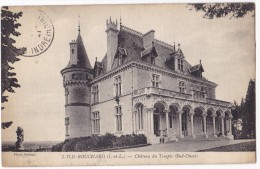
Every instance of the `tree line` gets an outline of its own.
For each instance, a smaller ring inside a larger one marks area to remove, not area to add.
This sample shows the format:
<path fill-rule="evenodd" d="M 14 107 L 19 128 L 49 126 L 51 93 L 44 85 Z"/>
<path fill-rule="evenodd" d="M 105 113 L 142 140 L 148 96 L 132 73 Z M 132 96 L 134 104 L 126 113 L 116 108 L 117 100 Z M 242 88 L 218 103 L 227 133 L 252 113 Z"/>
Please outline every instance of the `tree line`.
<path fill-rule="evenodd" d="M 235 139 L 255 139 L 256 135 L 255 125 L 256 119 L 255 120 L 256 115 L 255 94 L 255 80 L 250 79 L 245 99 L 243 97 L 240 104 L 238 104 L 235 100 L 234 102 L 234 106 L 231 112 L 232 112 L 233 117 L 232 124 L 233 122 L 232 128 L 233 126 L 233 134 Z"/>

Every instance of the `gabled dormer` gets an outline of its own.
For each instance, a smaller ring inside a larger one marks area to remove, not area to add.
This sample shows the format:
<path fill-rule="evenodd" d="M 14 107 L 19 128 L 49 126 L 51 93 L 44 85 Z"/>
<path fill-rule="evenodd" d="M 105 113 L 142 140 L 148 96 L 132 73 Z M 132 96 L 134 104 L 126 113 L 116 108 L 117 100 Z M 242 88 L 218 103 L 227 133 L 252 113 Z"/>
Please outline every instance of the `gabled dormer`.
<path fill-rule="evenodd" d="M 119 66 L 123 64 L 124 60 L 127 55 L 126 49 L 121 47 L 118 47 L 118 48 L 115 55 L 115 61 L 117 66 Z"/>
<path fill-rule="evenodd" d="M 176 71 L 181 72 L 185 71 L 184 70 L 184 56 L 182 50 L 180 48 L 180 44 L 178 44 L 178 48 L 179 49 L 175 50 L 175 44 L 174 42 L 173 52 L 172 52 L 168 55 L 171 56 L 167 58 L 165 63 L 168 67 L 169 68 Z"/>
<path fill-rule="evenodd" d="M 147 63 L 155 65 L 155 59 L 158 55 L 157 49 L 156 48 L 156 44 L 155 46 L 154 42 L 152 42 L 152 46 L 149 48 L 148 48 L 141 52 L 141 56 L 143 61 L 144 59 Z"/>
<path fill-rule="evenodd" d="M 202 74 L 204 71 L 203 67 L 201 63 L 201 59 L 200 62 L 198 65 L 192 66 L 189 70 L 189 71 L 191 75 L 202 79 Z"/>
<path fill-rule="evenodd" d="M 94 77 L 98 77 L 102 72 L 103 66 L 102 62 L 98 62 L 97 60 L 97 56 L 96 59 L 94 66 Z"/>

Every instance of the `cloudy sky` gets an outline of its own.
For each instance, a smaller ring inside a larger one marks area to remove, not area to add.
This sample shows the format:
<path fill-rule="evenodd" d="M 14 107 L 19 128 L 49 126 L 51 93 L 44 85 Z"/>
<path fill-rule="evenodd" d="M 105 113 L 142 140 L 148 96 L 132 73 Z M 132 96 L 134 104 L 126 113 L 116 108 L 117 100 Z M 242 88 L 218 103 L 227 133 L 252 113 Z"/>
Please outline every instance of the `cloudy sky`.
<path fill-rule="evenodd" d="M 25 132 L 25 141 L 48 141 L 54 140 L 59 141 L 64 140 L 64 117 L 65 113 L 64 102 L 64 92 L 60 70 L 66 66 L 69 60 L 69 42 L 77 37 L 78 17 L 80 14 L 81 34 L 91 63 L 93 66 L 96 56 L 100 61 L 106 53 L 106 20 L 111 16 L 113 20 L 117 19 L 121 16 L 123 25 L 139 31 L 145 33 L 151 29 L 155 29 L 155 38 L 171 44 L 175 41 L 180 44 L 187 61 L 193 65 L 198 63 L 201 58 L 205 72 L 204 76 L 208 79 L 218 84 L 216 91 L 217 99 L 233 102 L 235 100 L 240 102 L 242 97 L 245 97 L 248 84 L 250 78 L 255 78 L 255 56 L 254 19 L 251 15 L 238 19 L 223 18 L 210 20 L 202 18 L 203 14 L 193 11 L 189 11 L 185 4 L 179 5 L 156 5 L 100 6 L 84 6 L 34 7 L 10 8 L 14 11 L 23 11 L 24 15 L 19 21 L 23 26 L 18 30 L 22 33 L 32 29 L 36 25 L 30 21 L 31 17 L 36 17 L 38 8 L 46 13 L 52 21 L 55 31 L 54 39 L 49 49 L 41 55 L 34 57 L 20 57 L 22 60 L 14 64 L 15 69 L 21 88 L 16 89 L 16 94 L 10 94 L 9 102 L 4 104 L 5 108 L 2 112 L 2 121 L 14 121 L 13 125 L 6 130 L 2 130 L 3 141 L 15 141 L 17 125 L 23 127 Z M 27 44 L 17 39 L 17 44 Z"/>

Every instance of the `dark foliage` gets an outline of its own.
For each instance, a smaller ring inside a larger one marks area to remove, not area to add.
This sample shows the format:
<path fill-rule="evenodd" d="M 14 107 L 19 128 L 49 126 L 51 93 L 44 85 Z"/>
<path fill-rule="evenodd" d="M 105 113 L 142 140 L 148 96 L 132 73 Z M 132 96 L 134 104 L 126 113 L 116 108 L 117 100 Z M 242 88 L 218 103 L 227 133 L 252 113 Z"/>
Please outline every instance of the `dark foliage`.
<path fill-rule="evenodd" d="M 222 17 L 231 16 L 231 18 L 239 18 L 243 17 L 249 13 L 253 13 L 252 14 L 254 17 L 255 5 L 254 3 L 192 3 L 187 6 L 191 7 L 190 10 L 195 9 L 196 11 L 200 11 L 204 12 L 204 18 L 212 19 L 214 18 L 218 18 Z"/>
<path fill-rule="evenodd" d="M 57 152 L 63 151 L 64 152 L 68 152 L 73 151 L 77 152 L 86 151 L 100 150 L 110 148 L 124 147 L 137 145 L 146 144 L 147 144 L 147 138 L 143 135 L 123 135 L 119 137 L 116 136 L 112 134 L 106 133 L 105 135 L 101 136 L 83 137 L 79 138 L 75 138 L 67 140 L 65 142 L 57 144 L 52 147 L 52 151 Z"/>
<path fill-rule="evenodd" d="M 253 80 L 251 79 L 249 83 L 247 92 L 246 97 L 246 99 L 243 99 L 243 97 L 239 106 L 235 101 L 234 105 L 234 109 L 233 107 L 232 112 L 233 118 L 232 123 L 235 124 L 241 124 L 242 126 L 242 130 L 240 130 L 233 125 L 233 134 L 236 140 L 237 139 L 250 139 L 255 138 L 255 113 L 256 109 L 255 100 L 255 80 Z"/>
<path fill-rule="evenodd" d="M 20 60 L 20 59 L 16 57 L 24 53 L 26 49 L 24 48 L 18 49 L 13 45 L 17 42 L 10 36 L 15 36 L 17 37 L 21 34 L 15 29 L 17 29 L 22 25 L 16 21 L 22 16 L 22 12 L 15 13 L 11 11 L 9 11 L 8 7 L 2 7 L 1 10 L 1 103 L 8 102 L 8 96 L 4 95 L 5 92 L 9 92 L 14 93 L 14 88 L 16 88 L 20 87 L 20 86 L 16 77 L 15 79 L 16 73 L 12 71 L 15 69 L 11 66 L 15 62 Z M 2 129 L 8 128 L 12 123 L 13 122 L 5 122 L 7 123 L 2 123 Z M 5 107 L 1 107 L 2 110 Z"/>
<path fill-rule="evenodd" d="M 245 135 L 244 137 L 247 138 L 255 138 L 255 113 L 256 109 L 255 104 L 255 81 L 251 79 L 249 83 L 247 92 L 246 96 L 245 103 L 243 103 L 243 109 L 244 109 L 242 113 L 243 128 L 242 130 Z"/>
<path fill-rule="evenodd" d="M 14 122 L 11 121 L 9 122 L 3 122 L 1 125 L 2 129 L 4 129 L 9 128 L 12 124 Z"/>
<path fill-rule="evenodd" d="M 11 37 L 14 36 L 18 37 L 21 34 L 15 29 L 17 29 L 22 25 L 16 21 L 22 16 L 22 12 L 15 13 L 11 11 L 9 11 L 8 7 L 2 7 L 1 12 L 1 43 L 1 74 L 1 98 L 2 98 L 1 102 L 3 103 L 8 101 L 8 96 L 3 95 L 5 92 L 9 92 L 14 93 L 14 88 L 17 88 L 21 86 L 18 84 L 18 80 L 15 78 L 16 74 L 17 73 L 13 72 L 14 68 L 12 64 L 20 60 L 17 56 L 18 56 L 24 53 L 26 49 L 24 48 L 18 49 L 13 45 L 17 42 Z"/>

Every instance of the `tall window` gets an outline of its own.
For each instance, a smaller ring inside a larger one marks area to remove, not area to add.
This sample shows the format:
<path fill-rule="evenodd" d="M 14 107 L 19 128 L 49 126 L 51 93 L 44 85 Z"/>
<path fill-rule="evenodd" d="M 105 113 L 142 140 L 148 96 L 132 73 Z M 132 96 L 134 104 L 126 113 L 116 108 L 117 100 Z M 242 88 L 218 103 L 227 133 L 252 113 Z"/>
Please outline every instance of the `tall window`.
<path fill-rule="evenodd" d="M 92 116 L 93 128 L 93 134 L 99 134 L 100 132 L 100 116 L 99 111 L 94 111 L 96 112 L 92 112 Z"/>
<path fill-rule="evenodd" d="M 122 92 L 121 88 L 122 90 L 121 86 L 122 87 L 121 83 L 122 84 L 121 76 L 119 75 L 120 76 L 116 76 L 115 79 L 115 84 L 114 82 L 115 90 L 115 95 L 117 96 L 121 96 L 121 90 Z"/>
<path fill-rule="evenodd" d="M 139 105 L 137 109 L 138 123 L 138 129 L 140 130 L 144 129 L 144 116 L 143 109 L 143 105 Z"/>
<path fill-rule="evenodd" d="M 69 117 L 66 117 L 65 120 L 65 124 L 66 136 L 69 136 L 68 125 L 69 127 Z"/>
<path fill-rule="evenodd" d="M 99 90 L 98 85 L 96 85 L 92 87 L 93 93 L 93 103 L 98 103 L 99 101 Z"/>
<path fill-rule="evenodd" d="M 154 74 L 152 74 L 152 87 L 157 87 L 158 88 L 159 87 L 160 79 L 160 75 Z"/>
<path fill-rule="evenodd" d="M 118 57 L 118 65 L 119 67 L 122 63 L 122 54 L 120 53 Z"/>
<path fill-rule="evenodd" d="M 181 71 L 183 71 L 183 59 L 178 59 L 178 69 Z"/>
<path fill-rule="evenodd" d="M 122 111 L 121 106 L 117 106 L 115 107 L 116 111 L 116 115 L 115 113 L 116 119 L 116 131 L 118 132 L 122 131 Z"/>
<path fill-rule="evenodd" d="M 182 80 L 180 83 L 179 81 L 179 92 L 181 93 L 185 93 L 186 92 L 185 89 L 185 84 Z"/>

